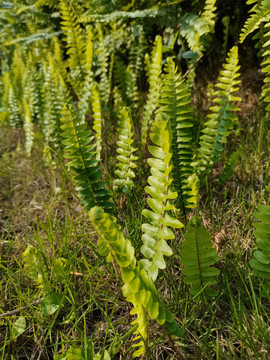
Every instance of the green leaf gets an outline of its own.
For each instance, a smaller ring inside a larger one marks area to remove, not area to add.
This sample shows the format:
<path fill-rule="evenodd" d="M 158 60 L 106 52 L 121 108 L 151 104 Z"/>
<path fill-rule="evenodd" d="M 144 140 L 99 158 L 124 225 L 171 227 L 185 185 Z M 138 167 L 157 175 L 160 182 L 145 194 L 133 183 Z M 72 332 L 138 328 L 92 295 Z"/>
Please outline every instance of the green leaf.
<path fill-rule="evenodd" d="M 48 316 L 54 314 L 58 309 L 62 303 L 63 299 L 63 295 L 56 293 L 52 293 L 43 298 L 41 305 L 42 311 L 44 316 Z"/>
<path fill-rule="evenodd" d="M 12 329 L 12 338 L 16 338 L 22 334 L 26 329 L 26 321 L 25 317 L 19 317 L 14 323 Z"/>

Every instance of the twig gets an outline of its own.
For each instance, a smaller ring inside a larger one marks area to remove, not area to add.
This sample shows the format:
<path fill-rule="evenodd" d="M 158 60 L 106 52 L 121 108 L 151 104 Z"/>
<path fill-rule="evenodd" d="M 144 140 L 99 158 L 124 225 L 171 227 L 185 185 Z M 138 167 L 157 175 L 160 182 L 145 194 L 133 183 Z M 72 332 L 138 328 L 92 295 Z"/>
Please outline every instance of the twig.
<path fill-rule="evenodd" d="M 202 58 L 204 56 L 203 54 L 199 56 L 199 57 L 195 62 L 185 73 L 182 77 L 182 79 L 185 79 L 191 71 L 198 63 Z"/>
<path fill-rule="evenodd" d="M 22 311 L 27 309 L 32 306 L 36 306 L 40 304 L 43 299 L 44 298 L 41 298 L 39 299 L 33 303 L 29 305 L 24 306 L 20 308 L 13 310 L 12 311 L 1 314 L 0 313 L 0 318 L 7 317 L 14 315 L 16 315 L 16 314 L 21 312 Z"/>

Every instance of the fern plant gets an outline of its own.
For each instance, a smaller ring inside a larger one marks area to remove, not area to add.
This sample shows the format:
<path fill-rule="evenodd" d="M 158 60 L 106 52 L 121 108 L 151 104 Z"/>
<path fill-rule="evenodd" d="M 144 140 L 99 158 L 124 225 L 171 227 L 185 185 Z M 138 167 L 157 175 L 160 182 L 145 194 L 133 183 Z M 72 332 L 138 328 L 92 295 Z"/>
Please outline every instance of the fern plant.
<path fill-rule="evenodd" d="M 148 179 L 149 186 L 146 186 L 145 190 L 150 196 L 147 200 L 150 209 L 144 209 L 142 213 L 148 221 L 142 225 L 143 234 L 142 239 L 144 244 L 141 249 L 142 254 L 146 257 L 141 262 L 154 282 L 157 277 L 159 269 L 165 269 L 166 264 L 163 256 L 169 256 L 173 253 L 166 240 L 172 240 L 176 237 L 170 228 L 180 228 L 184 226 L 180 221 L 176 219 L 173 213 L 175 209 L 173 202 L 177 197 L 177 192 L 173 191 L 172 186 L 173 179 L 172 176 L 172 155 L 171 148 L 172 138 L 169 119 L 164 114 L 159 113 L 151 130 L 150 137 L 155 146 L 148 146 L 149 153 L 155 157 L 147 160 L 151 168 L 151 175 Z"/>
<path fill-rule="evenodd" d="M 63 115 L 61 120 L 63 124 L 61 125 L 63 140 L 62 142 L 65 147 L 65 157 L 70 161 L 66 164 L 74 174 L 74 180 L 77 185 L 81 200 L 84 206 L 89 209 L 97 205 L 103 207 L 106 211 L 110 212 L 113 210 L 113 206 L 110 200 L 110 194 L 105 188 L 105 183 L 101 179 L 102 174 L 100 165 L 96 159 L 95 144 L 93 144 L 93 137 L 91 131 L 87 130 L 87 126 L 85 123 L 81 124 L 81 123 L 74 113 L 68 106 L 64 106 L 62 113 Z"/>
<path fill-rule="evenodd" d="M 190 221 L 187 226 L 187 229 L 180 253 L 180 263 L 186 267 L 182 271 L 185 276 L 184 281 L 186 284 L 193 285 L 190 290 L 191 295 L 197 295 L 201 292 L 210 296 L 216 295 L 216 291 L 208 285 L 213 285 L 217 283 L 216 277 L 219 273 L 219 269 L 210 266 L 215 264 L 219 259 L 215 249 L 213 247 L 210 236 L 207 231 L 202 225 L 201 221 L 196 214 Z"/>
<path fill-rule="evenodd" d="M 119 140 L 117 142 L 117 150 L 116 150 L 118 154 L 117 159 L 119 162 L 115 165 L 119 168 L 115 172 L 117 177 L 114 181 L 115 189 L 128 193 L 131 191 L 134 186 L 134 183 L 132 179 L 136 176 L 133 169 L 137 168 L 136 162 L 139 158 L 133 154 L 138 150 L 133 145 L 133 131 L 129 108 L 125 107 L 120 111 L 118 125 Z"/>
<path fill-rule="evenodd" d="M 254 213 L 254 216 L 262 222 L 253 224 L 257 230 L 253 233 L 257 239 L 257 245 L 259 249 L 254 252 L 254 258 L 250 261 L 250 265 L 252 268 L 254 274 L 264 282 L 263 290 L 261 294 L 264 296 L 270 296 L 270 244 L 269 237 L 270 215 L 270 205 L 258 205 L 258 212 Z"/>
<path fill-rule="evenodd" d="M 138 328 L 135 332 L 136 336 L 134 340 L 142 340 L 134 346 L 139 348 L 134 352 L 133 357 L 139 356 L 145 353 L 145 345 L 148 335 L 147 327 L 148 321 L 146 311 L 151 319 L 156 320 L 161 325 L 165 325 L 168 329 L 170 333 L 179 336 L 181 332 L 171 313 L 161 304 L 157 291 L 150 277 L 141 264 L 137 264 L 134 247 L 131 244 L 130 240 L 126 239 L 115 219 L 104 212 L 104 210 L 98 207 L 95 207 L 90 210 L 89 216 L 92 224 L 100 235 L 98 242 L 98 246 L 100 250 L 101 255 L 106 255 L 109 261 L 114 256 L 121 270 L 121 273 L 124 284 L 123 289 L 123 293 L 127 301 L 133 303 L 133 308 L 130 314 L 138 316 L 132 324 L 138 324 Z"/>
<path fill-rule="evenodd" d="M 241 101 L 241 97 L 236 97 L 233 93 L 239 90 L 237 86 L 241 81 L 237 79 L 240 75 L 239 71 L 240 67 L 238 64 L 238 49 L 235 45 L 230 51 L 228 55 L 227 61 L 223 66 L 224 70 L 220 71 L 219 83 L 215 86 L 220 89 L 213 93 L 215 97 L 213 101 L 218 104 L 209 109 L 213 112 L 208 115 L 208 121 L 206 122 L 199 141 L 200 147 L 198 150 L 198 157 L 199 167 L 201 174 L 206 174 L 219 159 L 220 155 L 223 150 L 223 144 L 226 143 L 228 137 L 237 121 L 237 117 L 232 111 L 239 111 L 239 108 L 232 104 L 233 101 Z"/>

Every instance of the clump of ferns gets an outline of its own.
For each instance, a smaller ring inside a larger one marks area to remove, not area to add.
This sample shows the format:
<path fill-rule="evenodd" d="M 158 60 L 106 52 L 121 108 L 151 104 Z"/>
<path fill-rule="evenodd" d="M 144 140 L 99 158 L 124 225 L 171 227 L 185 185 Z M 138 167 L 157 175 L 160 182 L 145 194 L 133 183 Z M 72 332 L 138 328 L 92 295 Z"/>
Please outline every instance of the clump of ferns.
<path fill-rule="evenodd" d="M 133 178 L 135 178 L 135 174 L 133 169 L 137 168 L 136 162 L 139 158 L 133 154 L 138 150 L 133 145 L 134 142 L 133 137 L 133 127 L 130 114 L 130 110 L 126 107 L 123 107 L 119 114 L 118 127 L 118 135 L 117 148 L 116 150 L 118 154 L 117 159 L 119 161 L 116 165 L 118 169 L 115 172 L 116 177 L 114 181 L 114 190 L 121 192 L 130 193 L 134 185 Z"/>

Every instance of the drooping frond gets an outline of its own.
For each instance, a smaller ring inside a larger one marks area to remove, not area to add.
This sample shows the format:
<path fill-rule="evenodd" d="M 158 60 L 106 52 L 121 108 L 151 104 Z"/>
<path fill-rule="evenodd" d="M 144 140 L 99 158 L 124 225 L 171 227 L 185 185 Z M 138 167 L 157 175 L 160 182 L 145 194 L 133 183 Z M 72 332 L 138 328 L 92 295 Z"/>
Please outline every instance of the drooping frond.
<path fill-rule="evenodd" d="M 220 71 L 219 83 L 215 86 L 220 89 L 213 93 L 215 97 L 213 101 L 218 104 L 209 109 L 213 112 L 208 115 L 208 120 L 205 124 L 204 128 L 200 137 L 200 147 L 198 151 L 198 158 L 200 172 L 206 174 L 213 164 L 217 162 L 223 149 L 223 145 L 226 141 L 232 130 L 234 125 L 237 121 L 237 116 L 231 111 L 237 111 L 240 109 L 231 103 L 234 101 L 241 101 L 241 99 L 232 94 L 238 90 L 237 86 L 241 81 L 237 79 L 240 75 L 239 71 L 240 67 L 238 64 L 238 49 L 235 45 L 230 51 L 228 55 L 227 61 L 223 66 L 224 70 Z"/>
<path fill-rule="evenodd" d="M 142 120 L 141 127 L 141 142 L 144 147 L 147 140 L 148 128 L 154 112 L 157 106 L 160 92 L 161 82 L 160 76 L 161 72 L 162 50 L 162 39 L 160 36 L 156 36 L 153 49 L 151 55 L 151 61 L 149 67 L 148 75 L 149 91 L 147 101 L 144 107 Z"/>
<path fill-rule="evenodd" d="M 187 201 L 189 197 L 187 193 L 189 190 L 187 184 L 187 179 L 193 172 L 193 167 L 192 163 L 193 159 L 193 111 L 191 103 L 191 95 L 189 90 L 177 69 L 172 59 L 167 57 L 167 63 L 165 67 L 165 71 L 166 73 L 163 78 L 163 83 L 160 96 L 160 106 L 159 110 L 169 116 L 170 127 L 172 132 L 172 150 L 173 156 L 172 160 L 173 164 L 173 183 L 175 188 L 178 193 L 178 198 L 177 203 L 184 213 L 187 205 Z"/>
<path fill-rule="evenodd" d="M 245 23 L 241 34 L 240 35 L 240 42 L 243 42 L 247 36 L 257 29 L 258 29 L 261 23 L 269 21 L 270 17 L 270 0 L 262 0 L 261 3 L 256 4 L 252 9 L 252 13 Z"/>
<path fill-rule="evenodd" d="M 98 242 L 98 246 L 100 250 L 101 255 L 107 255 L 109 259 L 114 256 L 121 270 L 122 277 L 124 284 L 123 289 L 123 293 L 127 301 L 132 303 L 134 308 L 131 312 L 132 315 L 137 315 L 137 319 L 133 322 L 138 324 L 135 340 L 142 339 L 139 343 L 133 346 L 140 348 L 133 354 L 133 357 L 142 355 L 145 351 L 145 343 L 147 340 L 147 325 L 148 321 L 145 312 L 147 310 L 149 317 L 156 320 L 160 325 L 165 325 L 168 329 L 170 333 L 179 336 L 181 332 L 171 313 L 161 305 L 157 291 L 150 277 L 140 264 L 136 263 L 135 250 L 129 239 L 127 239 L 114 218 L 104 212 L 102 208 L 94 207 L 89 214 L 90 220 L 93 225 L 100 235 Z"/>
<path fill-rule="evenodd" d="M 258 208 L 259 212 L 254 213 L 254 216 L 262 222 L 253 224 L 257 230 L 254 233 L 257 240 L 257 245 L 259 249 L 254 252 L 254 258 L 250 262 L 254 275 L 255 275 L 263 281 L 264 281 L 264 291 L 262 291 L 262 295 L 270 295 L 270 230 L 270 205 L 259 205 Z"/>
<path fill-rule="evenodd" d="M 119 138 L 117 142 L 117 150 L 116 150 L 118 154 L 117 159 L 119 162 L 115 165 L 119 168 L 115 172 L 117 177 L 114 181 L 115 188 L 120 191 L 130 193 L 134 185 L 133 179 L 135 176 L 133 169 L 137 168 L 136 162 L 139 158 L 133 154 L 138 149 L 133 146 L 134 139 L 133 141 L 133 128 L 129 109 L 125 106 L 120 112 L 119 116 L 118 127 L 118 132 Z"/>
<path fill-rule="evenodd" d="M 93 137 L 90 130 L 87 130 L 87 126 L 86 123 L 81 124 L 80 120 L 75 115 L 71 109 L 65 106 L 62 112 L 63 115 L 61 120 L 63 124 L 60 128 L 63 130 L 62 135 L 64 139 L 62 142 L 65 147 L 65 157 L 70 160 L 67 164 L 68 168 L 74 173 L 74 180 L 77 185 L 77 189 L 79 192 L 82 203 L 88 210 L 95 206 L 101 206 L 109 212 L 112 211 L 113 206 L 110 200 L 110 194 L 105 188 L 105 183 L 101 181 L 102 172 L 101 171 L 101 167 L 96 159 L 95 146 L 93 143 Z"/>
<path fill-rule="evenodd" d="M 184 225 L 174 217 L 173 212 L 175 209 L 173 202 L 177 197 L 177 192 L 172 190 L 172 171 L 173 165 L 171 160 L 172 156 L 171 145 L 172 140 L 169 120 L 163 113 L 157 115 L 154 125 L 151 129 L 150 137 L 155 146 L 148 146 L 149 153 L 155 157 L 147 160 L 151 168 L 151 175 L 148 179 L 149 186 L 146 186 L 145 190 L 150 196 L 147 200 L 150 209 L 144 209 L 142 213 L 147 220 L 142 226 L 143 234 L 142 239 L 144 244 L 141 249 L 142 254 L 147 258 L 141 261 L 154 282 L 157 277 L 159 269 L 165 269 L 166 265 L 164 257 L 172 255 L 172 251 L 166 240 L 171 240 L 175 239 L 174 234 L 170 228 L 180 228 Z"/>
<path fill-rule="evenodd" d="M 180 263 L 185 266 L 182 273 L 185 274 L 184 283 L 191 285 L 193 285 L 189 292 L 193 295 L 197 295 L 201 291 L 210 296 L 216 295 L 216 291 L 208 285 L 213 285 L 217 283 L 216 277 L 219 273 L 219 269 L 210 266 L 215 264 L 219 258 L 212 244 L 210 236 L 207 231 L 202 225 L 201 221 L 196 214 L 190 221 L 187 226 L 187 231 L 184 236 L 184 240 L 180 252 Z"/>
<path fill-rule="evenodd" d="M 137 10 L 132 12 L 120 11 L 113 11 L 112 13 L 108 14 L 93 14 L 92 10 L 91 10 L 84 15 L 82 16 L 81 21 L 87 23 L 95 21 L 96 22 L 101 22 L 108 23 L 116 21 L 118 19 L 132 19 L 149 17 L 154 17 L 158 16 L 161 12 L 157 9 L 146 9 L 142 10 Z"/>

